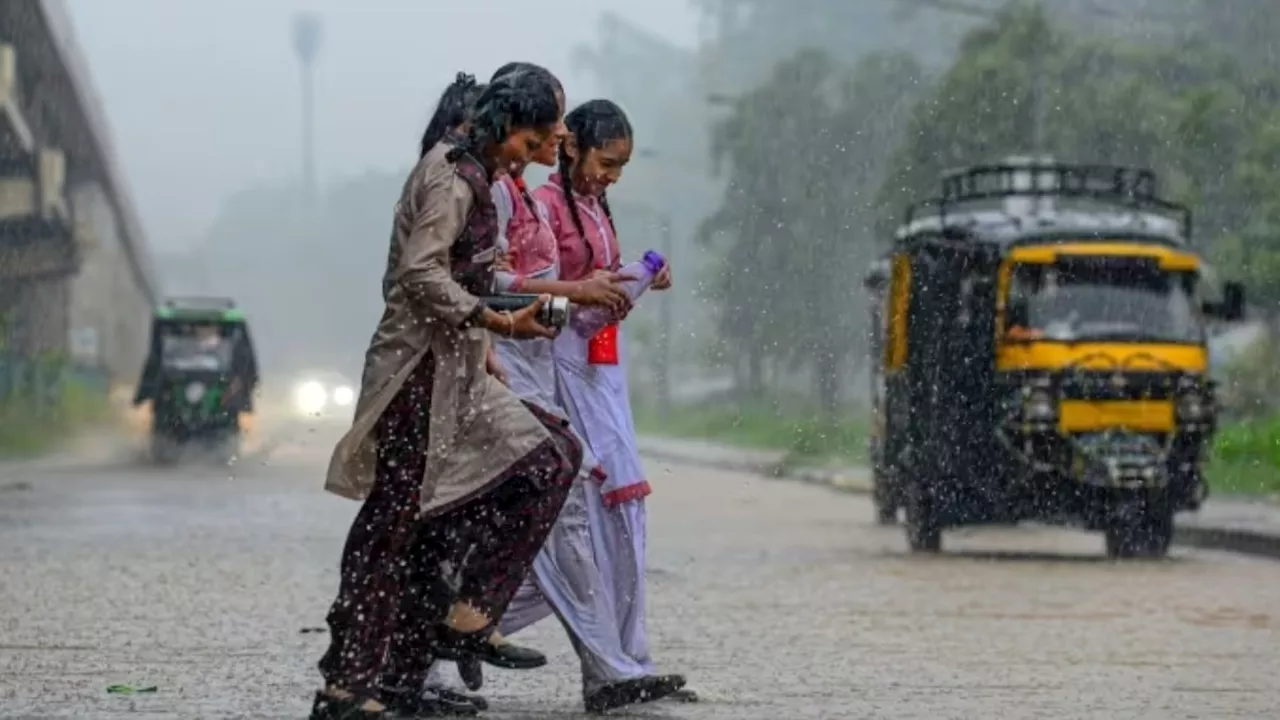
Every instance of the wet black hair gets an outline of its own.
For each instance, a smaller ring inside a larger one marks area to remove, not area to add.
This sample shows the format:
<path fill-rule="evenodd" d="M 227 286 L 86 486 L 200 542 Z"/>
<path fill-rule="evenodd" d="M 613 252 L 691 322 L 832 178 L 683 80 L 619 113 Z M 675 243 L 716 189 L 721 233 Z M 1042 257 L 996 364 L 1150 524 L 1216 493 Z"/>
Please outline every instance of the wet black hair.
<path fill-rule="evenodd" d="M 625 113 L 617 104 L 605 99 L 594 99 L 580 105 L 566 116 L 565 123 L 569 132 L 574 138 L 580 161 L 589 150 L 602 148 L 610 141 L 633 138 L 632 127 Z M 585 237 L 584 227 L 581 220 L 572 186 L 572 174 L 574 162 L 562 144 L 559 153 L 559 169 L 560 180 L 574 225 L 581 236 Z M 607 193 L 603 193 L 599 199 L 612 231 L 616 234 L 613 218 L 607 199 Z"/>
<path fill-rule="evenodd" d="M 491 144 L 504 142 L 511 130 L 552 125 L 560 119 L 560 109 L 555 96 L 555 79 L 548 71 L 511 72 L 499 75 L 487 86 L 475 103 L 470 126 L 464 140 L 448 152 L 447 159 L 452 162 L 469 153 L 475 155 Z"/>
<path fill-rule="evenodd" d="M 471 118 L 475 104 L 487 86 L 478 83 L 473 75 L 459 71 L 452 83 L 442 92 L 436 108 L 423 134 L 420 145 L 420 159 L 426 155 L 432 148 L 443 139 L 449 130 L 457 127 Z"/>
<path fill-rule="evenodd" d="M 545 75 L 546 79 L 551 83 L 556 93 L 564 100 L 565 96 L 562 84 L 551 72 L 544 67 L 533 63 L 516 61 L 507 63 L 495 70 L 491 82 L 505 75 L 520 72 L 531 72 Z M 536 215 L 537 211 L 536 202 L 525 189 L 522 193 L 522 200 Z"/>
<path fill-rule="evenodd" d="M 515 72 L 526 72 L 545 73 L 546 77 L 550 80 L 555 90 L 563 96 L 564 92 L 563 87 L 559 80 L 550 71 L 543 67 L 533 63 L 523 62 L 511 62 L 502 66 L 495 71 L 490 81 L 492 82 L 505 75 Z"/>

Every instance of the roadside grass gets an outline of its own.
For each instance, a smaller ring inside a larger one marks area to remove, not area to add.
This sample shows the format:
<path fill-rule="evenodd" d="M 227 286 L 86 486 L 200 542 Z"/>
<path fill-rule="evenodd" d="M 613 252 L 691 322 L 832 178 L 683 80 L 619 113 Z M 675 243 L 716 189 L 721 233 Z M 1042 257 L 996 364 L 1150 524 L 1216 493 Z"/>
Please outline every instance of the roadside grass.
<path fill-rule="evenodd" d="M 653 406 L 638 403 L 634 405 L 636 428 L 639 433 L 656 437 L 695 438 L 748 448 L 780 451 L 787 454 L 782 464 L 790 466 L 837 465 L 860 464 L 866 462 L 867 420 L 858 411 L 852 410 L 832 421 L 824 421 L 817 409 L 800 402 L 760 400 L 746 403 L 711 403 L 673 408 L 671 416 L 663 419 Z"/>
<path fill-rule="evenodd" d="M 1220 428 L 1215 438 L 1212 458 L 1206 469 L 1211 490 L 1225 494 L 1256 495 L 1280 494 L 1280 415 L 1267 418 L 1241 421 L 1228 424 Z"/>
<path fill-rule="evenodd" d="M 1243 495 L 1274 496 L 1280 499 L 1280 468 L 1260 463 L 1226 462 L 1215 459 L 1207 464 L 1205 471 L 1211 492 L 1226 495 Z"/>
<path fill-rule="evenodd" d="M 636 431 L 649 436 L 706 440 L 745 448 L 773 450 L 787 453 L 783 463 L 787 467 L 866 464 L 868 420 L 861 412 L 854 410 L 832 422 L 821 422 L 819 412 L 803 403 L 761 400 L 739 404 L 711 403 L 674 408 L 670 417 L 663 419 L 651 405 L 635 404 Z M 1211 491 L 1218 494 L 1259 496 L 1280 495 L 1280 416 L 1270 418 L 1230 423 L 1219 429 L 1206 471 Z"/>
<path fill-rule="evenodd" d="M 68 380 L 54 406 L 38 413 L 29 401 L 15 400 L 0 404 L 0 458 L 15 459 L 34 457 L 57 450 L 73 439 L 81 431 L 89 427 L 109 422 L 112 414 L 109 401 L 103 394 L 80 382 Z"/>

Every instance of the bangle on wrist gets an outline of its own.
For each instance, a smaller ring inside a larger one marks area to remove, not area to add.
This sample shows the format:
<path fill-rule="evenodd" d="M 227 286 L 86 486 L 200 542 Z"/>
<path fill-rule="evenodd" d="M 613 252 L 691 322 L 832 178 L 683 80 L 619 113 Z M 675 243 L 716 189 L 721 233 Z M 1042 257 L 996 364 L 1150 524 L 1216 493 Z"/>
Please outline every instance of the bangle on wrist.
<path fill-rule="evenodd" d="M 501 314 L 505 317 L 507 326 L 506 329 L 506 336 L 511 339 L 514 335 L 514 319 L 512 313 L 509 311 L 504 310 Z"/>

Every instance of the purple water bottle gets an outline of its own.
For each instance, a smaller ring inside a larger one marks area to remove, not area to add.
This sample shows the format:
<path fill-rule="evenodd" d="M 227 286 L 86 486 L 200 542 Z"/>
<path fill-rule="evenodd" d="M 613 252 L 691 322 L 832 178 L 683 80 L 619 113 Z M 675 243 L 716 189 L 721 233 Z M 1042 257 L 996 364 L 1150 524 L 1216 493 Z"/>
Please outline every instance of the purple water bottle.
<path fill-rule="evenodd" d="M 620 275 L 628 276 L 634 279 L 621 282 L 622 286 L 633 304 L 651 286 L 659 272 L 666 266 L 667 261 L 662 254 L 654 250 L 644 252 L 641 260 L 624 266 L 618 271 Z M 616 321 L 614 314 L 606 308 L 595 306 L 586 307 L 576 306 L 571 316 L 570 324 L 581 337 L 588 338 L 592 337 L 605 327 Z"/>

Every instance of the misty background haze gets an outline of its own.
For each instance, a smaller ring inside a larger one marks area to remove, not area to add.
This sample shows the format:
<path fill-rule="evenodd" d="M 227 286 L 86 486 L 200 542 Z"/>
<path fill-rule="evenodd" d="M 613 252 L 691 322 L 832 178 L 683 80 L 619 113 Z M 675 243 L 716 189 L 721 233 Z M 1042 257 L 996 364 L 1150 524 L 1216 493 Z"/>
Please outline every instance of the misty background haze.
<path fill-rule="evenodd" d="M 750 63 L 707 55 L 720 29 L 717 11 L 687 0 L 517 3 L 501 0 L 467 3 L 402 0 L 369 1 L 235 0 L 215 3 L 167 0 L 73 1 L 69 4 L 110 120 L 167 293 L 231 294 L 250 312 L 267 370 L 322 366 L 354 373 L 379 307 L 377 290 L 391 208 L 439 91 L 461 69 L 485 78 L 499 65 L 515 58 L 544 64 L 563 78 L 572 104 L 592 97 L 609 96 L 626 106 L 637 129 L 637 157 L 614 195 L 628 251 L 637 254 L 671 234 L 682 284 L 675 302 L 673 337 L 696 337 L 707 317 L 697 293 L 704 252 L 692 242 L 699 223 L 712 212 L 722 181 L 710 176 L 708 133 L 723 109 L 705 101 L 709 86 L 719 92 L 747 89 L 767 73 L 777 58 L 810 42 L 823 23 L 797 26 L 789 36 L 735 39 L 758 47 Z M 293 19 L 302 11 L 315 12 L 323 24 L 315 70 L 315 158 L 321 202 L 314 212 L 301 203 L 301 73 L 291 37 Z M 881 30 L 895 21 L 892 3 L 870 1 L 854 35 L 858 45 L 842 53 L 851 59 L 895 39 Z M 652 310 L 636 322 L 641 346 L 652 345 L 654 319 Z M 698 354 L 701 342 L 676 342 L 676 353 Z M 838 47 L 851 35 L 844 31 L 822 39 Z"/>
<path fill-rule="evenodd" d="M 563 78 L 570 104 L 606 96 L 626 107 L 636 129 L 636 154 L 610 198 L 628 259 L 654 247 L 671 252 L 677 289 L 641 306 L 630 321 L 637 395 L 667 394 L 664 378 L 779 404 L 792 395 L 828 416 L 864 395 L 866 301 L 858 287 L 868 263 L 884 251 L 904 204 L 934 192 L 938 171 L 1031 151 L 1075 162 L 1129 162 L 1158 169 L 1170 194 L 1198 207 L 1195 245 L 1226 270 L 1249 281 L 1258 306 L 1270 315 L 1280 292 L 1274 271 L 1272 169 L 1250 159 L 1269 157 L 1279 95 L 1273 40 L 1280 28 L 1267 1 L 1102 0 L 659 0 L 433 2 L 429 0 L 225 0 L 70 0 L 167 292 L 230 294 L 248 311 L 267 374 L 322 367 L 355 375 L 381 306 L 379 289 L 392 208 L 438 94 L 460 69 L 486 79 L 499 64 L 515 59 L 542 63 Z M 318 202 L 308 205 L 300 182 L 302 161 L 300 67 L 290 34 L 301 11 L 315 12 L 323 25 L 314 74 Z"/>
<path fill-rule="evenodd" d="M 416 143 L 438 93 L 462 68 L 484 77 L 513 57 L 543 64 L 560 74 L 576 95 L 594 96 L 604 91 L 591 73 L 572 69 L 573 49 L 594 40 L 601 11 L 614 11 L 645 28 L 690 48 L 696 40 L 698 19 L 685 0 L 653 0 L 649 2 L 551 0 L 533 5 L 502 0 L 455 2 L 440 0 L 221 0 L 71 0 L 68 4 L 109 116 L 126 173 L 133 186 L 153 247 L 161 252 L 196 244 L 228 197 L 255 184 L 295 180 L 299 173 L 300 84 L 291 37 L 293 15 L 303 10 L 321 13 L 325 24 L 316 68 L 317 170 L 322 184 L 371 169 L 400 170 L 413 159 Z"/>

